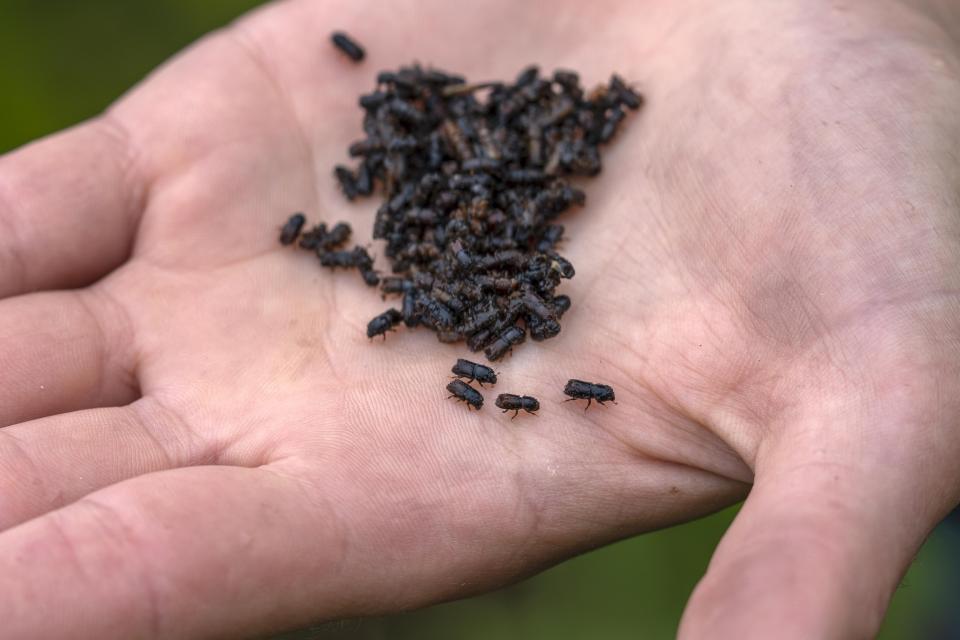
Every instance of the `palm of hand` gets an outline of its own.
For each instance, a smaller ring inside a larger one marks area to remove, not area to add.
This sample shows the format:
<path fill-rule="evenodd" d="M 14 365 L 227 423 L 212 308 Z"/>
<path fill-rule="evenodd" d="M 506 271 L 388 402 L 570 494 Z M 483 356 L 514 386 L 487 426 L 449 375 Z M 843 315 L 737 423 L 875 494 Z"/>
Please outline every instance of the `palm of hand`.
<path fill-rule="evenodd" d="M 943 284 L 958 273 L 917 229 L 937 231 L 949 223 L 936 209 L 912 217 L 884 211 L 882 235 L 861 223 L 913 185 L 884 162 L 848 164 L 851 138 L 881 144 L 842 120 L 821 125 L 817 109 L 832 96 L 789 78 L 774 89 L 731 77 L 663 73 L 695 30 L 683 24 L 669 36 L 640 48 L 625 16 L 577 16 L 579 9 L 559 10 L 560 34 L 536 35 L 536 11 L 487 7 L 429 12 L 431 38 L 411 43 L 404 35 L 426 29 L 397 8 L 369 17 L 361 36 L 371 46 L 372 60 L 353 69 L 322 43 L 340 13 L 314 3 L 288 1 L 198 45 L 120 103 L 94 137 L 105 150 L 129 149 L 129 158 L 103 170 L 123 177 L 110 201 L 139 220 L 130 259 L 89 290 L 12 298 L 9 327 L 25 336 L 47 309 L 65 309 L 59 322 L 99 337 L 101 350 L 69 360 L 53 400 L 13 387 L 0 414 L 5 425 L 62 411 L 138 400 L 129 407 L 86 411 L 8 427 L 0 468 L 21 479 L 0 513 L 0 535 L 0 565 L 42 542 L 51 550 L 26 580 L 31 590 L 49 589 L 72 566 L 68 580 L 83 580 L 92 567 L 125 566 L 78 598 L 58 604 L 70 612 L 121 609 L 91 633 L 187 636 L 265 629 L 330 617 L 412 606 L 488 588 L 592 545 L 702 515 L 743 497 L 755 472 L 768 478 L 744 511 L 770 511 L 770 503 L 837 490 L 830 517 L 859 527 L 876 516 L 852 505 L 878 457 L 910 479 L 904 498 L 931 486 L 912 455 L 889 451 L 896 438 L 939 450 L 926 464 L 941 465 L 958 446 L 901 402 L 905 375 L 939 377 L 947 367 L 912 326 L 957 337 L 945 311 L 957 303 Z M 579 274 L 564 289 L 575 301 L 558 339 L 522 347 L 500 366 L 498 391 L 536 395 L 543 406 L 540 417 L 508 421 L 490 405 L 478 415 L 443 400 L 448 369 L 463 347 L 439 345 L 427 332 L 409 332 L 370 346 L 362 329 L 386 305 L 353 274 L 325 274 L 308 254 L 281 250 L 275 230 L 289 212 L 305 209 L 310 220 L 349 220 L 359 242 L 368 237 L 374 204 L 346 205 L 329 175 L 360 127 L 354 98 L 370 86 L 373 69 L 418 57 L 477 79 L 509 77 L 526 61 L 576 69 L 597 82 L 613 71 L 648 82 L 652 104 L 607 151 L 604 174 L 587 186 L 587 209 L 567 215 L 567 251 Z M 608 382 L 616 387 L 620 406 L 587 412 L 559 401 L 568 377 Z M 740 537 L 763 547 L 775 545 L 800 516 L 777 511 L 773 526 L 741 527 Z M 9 357 L 25 371 L 37 373 L 62 343 L 40 346 L 21 341 Z M 111 236 L 132 223 L 112 218 L 95 242 L 107 263 L 124 251 Z M 831 181 L 880 187 L 857 207 L 827 185 Z M 901 535 L 913 541 L 955 495 L 922 510 L 922 522 Z M 875 441 L 835 428 L 838 418 L 876 425 Z M 96 389 L 78 382 L 92 360 L 103 368 Z M 875 405 L 851 407 L 848 391 L 866 386 Z M 877 86 L 865 83 L 854 105 L 868 105 Z M 60 281 L 100 274 L 88 267 L 58 276 Z M 796 139 L 814 125 L 825 127 L 821 140 Z M 796 488 L 798 473 L 808 474 L 813 488 Z M 750 66 L 731 45 L 729 62 Z M 776 108 L 785 96 L 795 99 L 785 114 Z M 881 103 L 870 117 L 891 118 Z M 207 608 L 203 619 L 192 612 L 198 600 Z M 24 630 L 44 623 L 25 615 Z M 514 39 L 501 36 L 505 15 Z"/>

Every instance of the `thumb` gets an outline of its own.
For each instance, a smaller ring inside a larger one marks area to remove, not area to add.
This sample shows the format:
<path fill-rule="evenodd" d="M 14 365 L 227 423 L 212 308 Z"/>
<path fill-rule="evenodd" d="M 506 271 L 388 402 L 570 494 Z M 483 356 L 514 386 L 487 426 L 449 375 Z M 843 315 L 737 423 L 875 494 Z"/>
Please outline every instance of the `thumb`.
<path fill-rule="evenodd" d="M 681 623 L 679 637 L 686 640 L 705 638 L 770 639 L 873 638 L 878 631 L 891 596 L 930 529 L 949 510 L 950 494 L 945 474 L 939 476 L 940 487 L 916 479 L 932 473 L 909 473 L 917 470 L 916 453 L 871 455 L 859 447 L 837 447 L 850 461 L 829 457 L 822 432 L 807 448 L 800 442 L 780 443 L 775 450 L 758 458 L 754 489 L 716 551 L 706 574 L 695 590 Z M 898 455 L 913 455 L 910 461 L 898 460 Z M 903 452 L 910 447 L 901 441 L 898 448 Z"/>

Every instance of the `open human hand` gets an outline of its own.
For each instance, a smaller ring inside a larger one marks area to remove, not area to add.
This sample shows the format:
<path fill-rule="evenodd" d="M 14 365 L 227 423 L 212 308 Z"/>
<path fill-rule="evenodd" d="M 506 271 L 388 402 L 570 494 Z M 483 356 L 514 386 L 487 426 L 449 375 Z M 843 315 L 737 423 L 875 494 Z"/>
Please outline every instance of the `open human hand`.
<path fill-rule="evenodd" d="M 704 515 L 750 495 L 691 602 L 680 631 L 687 637 L 862 637 L 876 631 L 891 592 L 928 531 L 959 500 L 960 224 L 957 209 L 960 61 L 948 31 L 960 23 L 933 3 L 729 2 L 577 3 L 357 3 L 290 0 L 276 3 L 207 38 L 159 71 L 100 118 L 0 159 L 0 613 L 2 638 L 239 638 L 334 618 L 400 610 L 491 589 L 596 545 Z M 349 220 L 360 238 L 369 237 L 375 203 L 345 204 L 330 173 L 360 129 L 356 96 L 370 88 L 375 71 L 417 59 L 477 79 L 508 78 L 528 63 L 577 69 L 589 84 L 616 72 L 641 84 L 649 103 L 607 151 L 605 172 L 587 186 L 587 207 L 566 215 L 567 254 L 579 272 L 562 290 L 574 299 L 558 338 L 521 347 L 502 365 L 498 391 L 538 395 L 542 414 L 511 421 L 493 409 L 475 413 L 444 399 L 449 366 L 465 351 L 417 330 L 369 345 L 364 324 L 386 305 L 353 274 L 324 273 L 309 254 L 280 248 L 276 228 L 295 209 L 317 221 Z M 571 376 L 613 384 L 620 405 L 587 411 L 560 402 L 563 383 Z M 356 68 L 331 50 L 325 37 L 339 27 L 368 44 L 368 61 Z"/>

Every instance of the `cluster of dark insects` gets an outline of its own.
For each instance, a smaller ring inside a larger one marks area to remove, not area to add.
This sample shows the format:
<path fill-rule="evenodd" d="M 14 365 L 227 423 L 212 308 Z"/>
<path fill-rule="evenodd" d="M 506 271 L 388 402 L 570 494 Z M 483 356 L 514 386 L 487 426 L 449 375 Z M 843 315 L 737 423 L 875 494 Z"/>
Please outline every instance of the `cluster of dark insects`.
<path fill-rule="evenodd" d="M 468 383 L 476 381 L 482 388 L 484 382 L 493 385 L 497 384 L 497 375 L 490 367 L 459 358 L 451 370 L 455 378 L 446 387 L 452 396 L 464 402 L 471 408 L 480 410 L 484 402 L 483 395 Z M 564 393 L 569 397 L 567 401 L 582 399 L 588 400 L 585 411 L 594 400 L 602 405 L 606 402 L 615 402 L 615 395 L 611 386 L 572 379 L 565 384 Z M 513 420 L 522 410 L 533 415 L 540 409 L 539 399 L 531 396 L 510 394 L 499 394 L 494 404 L 505 412 L 514 411 Z M 465 383 L 462 379 L 468 379 Z"/>
<path fill-rule="evenodd" d="M 442 343 L 465 342 L 472 352 L 483 350 L 488 360 L 497 361 L 529 336 L 537 342 L 557 336 L 561 330 L 559 321 L 571 305 L 570 297 L 555 293 L 562 280 L 574 277 L 574 266 L 556 251 L 565 231 L 555 219 L 572 206 L 584 206 L 585 194 L 566 180 L 571 176 L 593 176 L 601 171 L 600 146 L 612 140 L 628 111 L 640 109 L 643 99 L 615 74 L 606 85 L 585 93 L 575 72 L 560 70 L 545 78 L 534 65 L 522 71 L 513 82 L 468 83 L 464 77 L 416 65 L 378 74 L 376 90 L 359 98 L 366 137 L 349 146 L 349 155 L 360 160 L 355 169 L 337 165 L 334 173 L 347 199 L 371 195 L 379 187 L 384 199 L 376 214 L 373 237 L 384 242 L 393 275 L 381 278 L 366 247 L 343 248 L 353 233 L 344 221 L 328 229 L 324 223 L 305 230 L 306 218 L 301 212 L 291 216 L 281 230 L 279 242 L 315 252 L 322 267 L 357 269 L 368 286 L 380 286 L 383 294 L 401 296 L 400 309 L 390 308 L 369 321 L 367 337 L 383 336 L 402 323 L 409 328 L 423 326 L 433 330 Z M 496 385 L 498 375 L 489 367 L 460 358 L 452 369 L 455 378 L 446 387 L 452 396 L 478 411 L 484 404 L 484 396 L 469 383 Z M 570 379 L 563 390 L 570 400 L 587 399 L 587 404 L 615 402 L 614 389 L 606 385 Z M 494 404 L 505 412 L 537 414 L 541 403 L 532 396 L 499 393 Z M 355 62 L 364 60 L 364 49 L 343 32 L 331 34 L 333 44 Z"/>
<path fill-rule="evenodd" d="M 481 409 L 484 401 L 482 394 L 459 378 L 467 378 L 469 383 L 475 381 L 482 387 L 484 382 L 493 385 L 497 384 L 497 375 L 490 367 L 459 358 L 451 370 L 456 379 L 450 382 L 446 387 L 452 396 L 466 403 L 470 408 Z M 515 418 L 521 409 L 535 416 L 540 407 L 539 400 L 530 396 L 522 396 L 511 394 L 499 394 L 494 404 L 505 413 L 513 410 L 514 414 L 511 419 Z"/>
<path fill-rule="evenodd" d="M 536 67 L 527 68 L 512 82 L 469 83 L 461 76 L 415 66 L 378 74 L 376 90 L 359 98 L 366 137 L 350 145 L 349 154 L 360 161 L 355 169 L 337 166 L 334 174 L 348 199 L 372 194 L 378 186 L 385 199 L 376 214 L 373 237 L 384 242 L 393 275 L 378 278 L 367 250 L 335 251 L 311 239 L 305 247 L 318 249 L 324 267 L 358 267 L 369 285 L 380 283 L 383 294 L 400 296 L 400 308 L 387 311 L 369 323 L 368 336 L 383 335 L 401 322 L 408 327 L 424 326 L 434 331 L 442 343 L 465 342 L 471 351 L 483 351 L 489 360 L 497 361 L 528 337 L 538 342 L 558 335 L 561 318 L 571 305 L 570 297 L 555 293 L 562 280 L 575 276 L 574 266 L 556 251 L 565 230 L 555 219 L 570 207 L 584 205 L 585 194 L 567 182 L 568 175 L 591 176 L 601 171 L 600 147 L 615 135 L 628 110 L 640 108 L 643 99 L 617 76 L 589 93 L 582 90 L 577 73 L 560 70 L 545 78 Z"/>
<path fill-rule="evenodd" d="M 368 286 L 377 286 L 380 282 L 380 277 L 373 268 L 374 261 L 365 247 L 356 246 L 351 250 L 342 250 L 343 245 L 350 239 L 352 232 L 351 227 L 346 222 L 339 222 L 329 230 L 323 222 L 306 231 L 303 231 L 307 218 L 301 213 L 296 213 L 291 216 L 281 229 L 280 242 L 284 245 L 293 245 L 299 238 L 298 247 L 315 252 L 322 266 L 334 269 L 339 268 L 353 268 L 358 269 L 363 280 Z"/>

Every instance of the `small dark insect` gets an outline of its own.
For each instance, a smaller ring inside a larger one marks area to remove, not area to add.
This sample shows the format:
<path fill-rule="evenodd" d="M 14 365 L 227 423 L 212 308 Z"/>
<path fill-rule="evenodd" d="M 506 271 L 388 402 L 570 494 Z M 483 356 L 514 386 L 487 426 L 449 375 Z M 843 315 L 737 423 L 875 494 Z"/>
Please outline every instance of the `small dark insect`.
<path fill-rule="evenodd" d="M 535 341 L 541 341 L 552 338 L 559 334 L 561 330 L 561 326 L 555 318 L 551 318 L 546 320 L 540 320 L 535 317 L 529 317 L 527 323 L 531 338 Z"/>
<path fill-rule="evenodd" d="M 420 323 L 420 317 L 417 311 L 417 303 L 418 297 L 416 289 L 409 289 L 404 292 L 402 302 L 402 316 L 404 324 L 411 329 Z"/>
<path fill-rule="evenodd" d="M 491 368 L 465 359 L 458 359 L 456 363 L 451 370 L 457 378 L 469 378 L 469 382 L 477 381 L 482 388 L 484 382 L 495 384 L 497 383 L 497 375 Z"/>
<path fill-rule="evenodd" d="M 338 222 L 323 238 L 320 242 L 320 246 L 329 249 L 338 247 L 345 243 L 349 240 L 351 233 L 351 229 L 350 225 L 344 222 Z"/>
<path fill-rule="evenodd" d="M 493 324 L 497 319 L 499 315 L 499 310 L 493 305 L 473 311 L 468 314 L 464 323 L 460 328 L 465 335 L 471 335 Z"/>
<path fill-rule="evenodd" d="M 392 153 L 396 153 L 407 154 L 417 149 L 420 145 L 420 141 L 415 136 L 402 136 L 390 140 L 387 146 L 387 150 Z"/>
<path fill-rule="evenodd" d="M 449 308 L 442 303 L 427 295 L 424 295 L 419 298 L 419 302 L 423 311 L 433 321 L 434 325 L 442 329 L 448 329 L 454 325 L 454 316 Z"/>
<path fill-rule="evenodd" d="M 381 290 L 385 294 L 401 294 L 409 290 L 413 289 L 413 285 L 411 281 L 405 278 L 401 277 L 390 276 L 383 279 Z"/>
<path fill-rule="evenodd" d="M 570 297 L 566 295 L 555 296 L 552 302 L 552 305 L 558 318 L 565 314 L 570 308 L 572 303 Z"/>
<path fill-rule="evenodd" d="M 454 255 L 457 265 L 462 269 L 471 269 L 473 266 L 473 258 L 463 247 L 461 241 L 454 241 L 449 248 L 450 252 Z"/>
<path fill-rule="evenodd" d="M 519 283 L 515 280 L 511 278 L 498 278 L 490 276 L 476 276 L 474 279 L 475 283 L 486 289 L 492 289 L 499 292 L 504 293 L 510 292 L 518 287 Z"/>
<path fill-rule="evenodd" d="M 515 325 L 508 328 L 495 339 L 485 350 L 486 357 L 491 361 L 495 361 L 501 358 L 516 345 L 522 342 L 525 337 L 525 329 Z"/>
<path fill-rule="evenodd" d="M 327 236 L 327 229 L 325 223 L 321 223 L 311 229 L 303 232 L 300 237 L 299 246 L 304 249 L 311 250 L 316 250 Z"/>
<path fill-rule="evenodd" d="M 551 109 L 542 115 L 540 119 L 540 125 L 545 128 L 559 123 L 573 112 L 575 108 L 575 103 L 569 97 L 563 97 L 558 100 Z"/>
<path fill-rule="evenodd" d="M 435 69 L 430 69 L 421 72 L 421 77 L 422 81 L 433 85 L 460 85 L 465 82 L 465 78 L 459 75 L 451 74 Z"/>
<path fill-rule="evenodd" d="M 579 82 L 579 75 L 573 71 L 563 69 L 559 69 L 554 72 L 554 81 L 561 85 L 566 89 L 578 87 Z"/>
<path fill-rule="evenodd" d="M 464 310 L 466 305 L 463 300 L 443 289 L 435 288 L 431 293 L 432 297 L 441 302 L 457 315 L 459 316 Z"/>
<path fill-rule="evenodd" d="M 322 266 L 334 268 L 357 268 L 363 271 L 368 271 L 372 269 L 373 261 L 364 247 L 356 247 L 350 251 L 329 251 L 329 252 L 318 250 L 318 255 Z"/>
<path fill-rule="evenodd" d="M 359 62 L 363 60 L 365 56 L 365 50 L 345 33 L 337 31 L 331 34 L 331 40 L 336 47 L 355 62 Z"/>
<path fill-rule="evenodd" d="M 383 150 L 383 145 L 379 139 L 366 139 L 364 140 L 356 141 L 349 146 L 348 153 L 351 157 L 368 156 Z"/>
<path fill-rule="evenodd" d="M 441 132 L 452 149 L 454 149 L 461 160 L 468 160 L 474 156 L 469 144 L 463 132 L 457 126 L 454 122 L 448 119 L 443 122 Z"/>
<path fill-rule="evenodd" d="M 368 196 L 372 194 L 373 190 L 373 179 L 369 167 L 367 163 L 362 163 L 359 168 L 354 184 L 358 195 Z"/>
<path fill-rule="evenodd" d="M 500 394 L 495 401 L 495 405 L 499 408 L 503 409 L 503 414 L 513 410 L 514 414 L 511 418 L 511 420 L 515 418 L 521 409 L 534 416 L 540 407 L 539 402 L 536 398 L 529 396 L 522 396 L 511 394 Z"/>
<path fill-rule="evenodd" d="M 390 72 L 386 71 L 382 71 L 377 74 L 377 84 L 391 84 L 397 80 L 397 74 Z"/>
<path fill-rule="evenodd" d="M 515 81 L 516 85 L 520 87 L 528 85 L 532 83 L 537 79 L 539 72 L 539 68 L 532 64 L 520 72 Z"/>
<path fill-rule="evenodd" d="M 629 108 L 633 110 L 639 109 L 642 105 L 642 98 L 632 89 L 619 76 L 615 75 L 611 78 L 610 88 L 616 95 L 618 99 L 622 102 Z"/>
<path fill-rule="evenodd" d="M 393 115 L 398 119 L 412 126 L 418 126 L 424 121 L 424 113 L 410 103 L 400 99 L 394 99 L 387 103 L 388 107 Z M 416 148 L 416 140 L 414 140 L 414 148 Z"/>
<path fill-rule="evenodd" d="M 481 82 L 466 84 L 462 83 L 449 84 L 443 88 L 442 93 L 445 96 L 457 96 L 471 93 L 478 90 L 502 86 L 502 84 L 498 82 Z"/>
<path fill-rule="evenodd" d="M 623 110 L 618 107 L 612 110 L 608 118 L 604 123 L 603 127 L 600 134 L 600 142 L 608 142 L 615 134 L 619 125 L 626 115 Z"/>
<path fill-rule="evenodd" d="M 351 241 L 348 225 L 304 227 L 294 219 L 282 239 L 316 252 L 324 267 L 355 268 L 368 285 L 379 284 L 384 295 L 398 293 L 399 322 L 430 329 L 441 342 L 465 341 L 470 351 L 486 351 L 486 358 L 498 361 L 528 337 L 537 342 L 561 334 L 560 316 L 571 306 L 569 297 L 556 295 L 558 286 L 576 274 L 572 264 L 556 252 L 565 235 L 557 216 L 585 203 L 585 192 L 569 184 L 571 176 L 596 174 L 602 169 L 601 146 L 616 135 L 631 110 L 643 107 L 643 97 L 618 76 L 588 94 L 574 71 L 561 69 L 543 76 L 535 66 L 523 70 L 514 82 L 470 83 L 461 76 L 415 64 L 377 74 L 375 90 L 360 98 L 363 137 L 347 149 L 355 164 L 335 168 L 336 180 L 348 199 L 380 193 L 382 197 L 373 225 L 373 238 L 384 241 L 383 255 L 388 265 L 380 277 L 368 252 Z M 385 335 L 398 321 L 393 313 L 373 326 L 374 335 Z M 350 56 L 350 46 L 363 50 L 345 34 L 337 33 L 333 41 Z M 596 395 L 582 396 L 590 401 L 602 399 Z"/>
<path fill-rule="evenodd" d="M 525 308 L 532 314 L 542 321 L 555 320 L 555 312 L 535 293 L 528 289 L 521 296 L 520 300 Z"/>
<path fill-rule="evenodd" d="M 584 411 L 589 407 L 592 401 L 596 401 L 602 405 L 606 402 L 610 401 L 616 404 L 614 391 L 611 386 L 572 379 L 567 382 L 563 392 L 570 397 L 567 401 L 579 399 L 587 399 L 588 401 Z"/>
<path fill-rule="evenodd" d="M 564 225 L 552 224 L 545 227 L 540 240 L 537 245 L 537 251 L 542 252 L 548 252 L 553 250 L 556 245 L 562 238 L 564 231 Z"/>
<path fill-rule="evenodd" d="M 342 166 L 337 166 L 335 169 L 335 175 L 344 193 L 348 200 L 354 200 L 359 194 L 353 173 L 346 167 Z"/>
<path fill-rule="evenodd" d="M 412 208 L 407 210 L 404 217 L 406 222 L 414 224 L 431 225 L 436 224 L 438 217 L 437 213 L 429 209 Z"/>
<path fill-rule="evenodd" d="M 380 207 L 377 212 L 373 228 L 373 233 L 372 235 L 374 239 L 386 239 L 393 229 L 394 224 L 389 211 L 384 207 Z"/>
<path fill-rule="evenodd" d="M 492 158 L 483 157 L 481 158 L 472 158 L 464 161 L 461 166 L 464 171 L 495 171 L 499 169 L 501 165 L 499 160 Z"/>
<path fill-rule="evenodd" d="M 467 347 L 472 352 L 477 352 L 481 350 L 491 341 L 493 337 L 491 328 L 485 328 L 471 335 L 467 340 Z"/>
<path fill-rule="evenodd" d="M 280 238 L 281 245 L 290 245 L 294 243 L 298 237 L 306 221 L 305 216 L 301 213 L 296 213 L 291 216 L 282 228 Z"/>
<path fill-rule="evenodd" d="M 415 273 L 414 272 L 413 280 L 415 288 L 426 289 L 432 288 L 434 282 L 434 278 L 432 274 L 420 271 Z"/>
<path fill-rule="evenodd" d="M 363 95 L 358 100 L 359 104 L 363 109 L 372 111 L 376 109 L 387 101 L 387 94 L 380 91 L 376 91 L 372 93 Z"/>
<path fill-rule="evenodd" d="M 309 230 L 301 233 L 300 238 L 299 246 L 304 249 L 310 250 L 329 251 L 337 248 L 344 244 L 349 238 L 351 234 L 351 229 L 350 225 L 344 222 L 339 222 L 329 232 L 325 224 L 321 223 Z"/>
<path fill-rule="evenodd" d="M 523 265 L 524 257 L 518 250 L 504 250 L 485 256 L 476 262 L 476 268 L 480 270 L 488 270 L 500 267 L 506 267 L 514 269 L 518 269 Z"/>
<path fill-rule="evenodd" d="M 555 255 L 551 263 L 551 269 L 557 271 L 564 279 L 569 279 L 575 276 L 575 270 L 572 264 L 564 258 L 558 255 Z"/>
<path fill-rule="evenodd" d="M 445 388 L 452 394 L 447 398 L 454 397 L 467 403 L 469 407 L 475 408 L 480 411 L 484 400 L 481 394 L 466 383 L 460 380 L 452 380 Z"/>
<path fill-rule="evenodd" d="M 385 338 L 386 333 L 394 328 L 402 319 L 401 313 L 395 309 L 391 308 L 374 318 L 368 323 L 367 330 L 367 336 L 371 339 L 377 335 L 381 335 Z"/>

